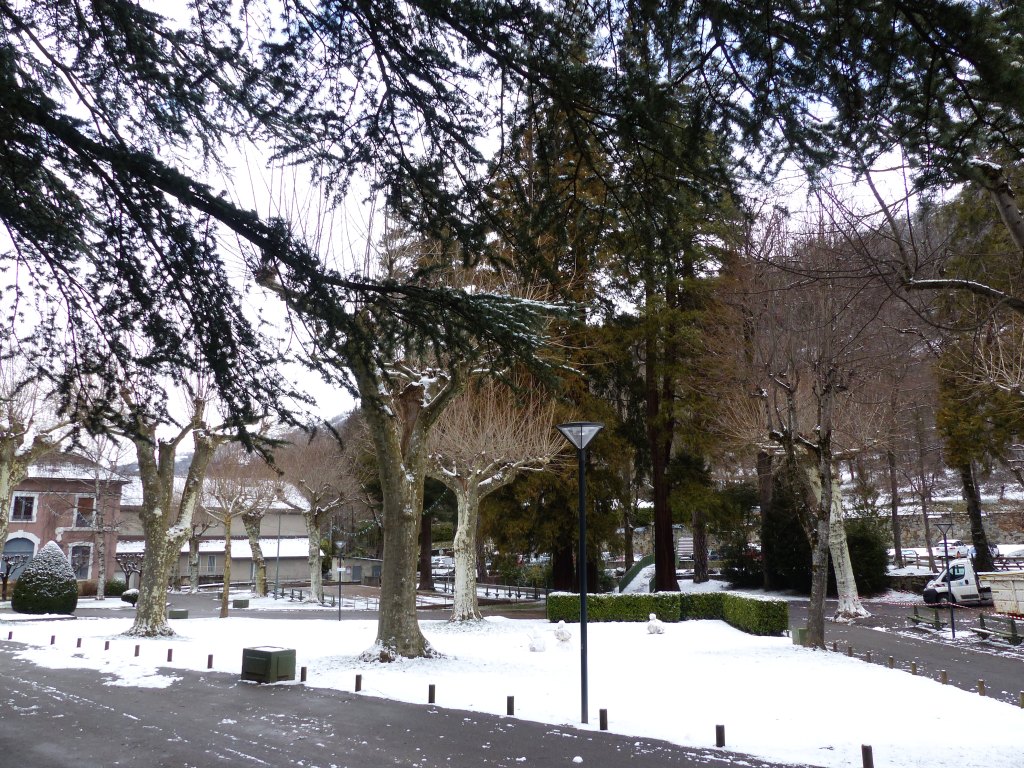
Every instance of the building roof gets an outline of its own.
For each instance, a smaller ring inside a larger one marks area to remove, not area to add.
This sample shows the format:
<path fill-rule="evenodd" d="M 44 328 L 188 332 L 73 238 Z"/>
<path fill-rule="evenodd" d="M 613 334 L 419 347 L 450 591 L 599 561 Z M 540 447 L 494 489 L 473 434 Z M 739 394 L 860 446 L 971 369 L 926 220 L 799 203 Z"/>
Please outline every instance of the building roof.
<path fill-rule="evenodd" d="M 285 558 L 304 558 L 308 556 L 308 537 L 281 537 L 280 542 L 280 557 Z M 232 538 L 232 559 L 253 559 L 248 538 Z M 221 539 L 204 539 L 200 541 L 199 550 L 200 554 L 224 554 L 225 540 Z M 145 542 L 141 540 L 118 540 L 116 550 L 118 554 L 141 553 L 145 548 Z M 277 557 L 278 551 L 278 539 L 274 537 L 266 537 L 258 540 L 264 556 L 268 561 Z M 181 548 L 181 554 L 188 554 L 189 548 L 187 542 Z"/>

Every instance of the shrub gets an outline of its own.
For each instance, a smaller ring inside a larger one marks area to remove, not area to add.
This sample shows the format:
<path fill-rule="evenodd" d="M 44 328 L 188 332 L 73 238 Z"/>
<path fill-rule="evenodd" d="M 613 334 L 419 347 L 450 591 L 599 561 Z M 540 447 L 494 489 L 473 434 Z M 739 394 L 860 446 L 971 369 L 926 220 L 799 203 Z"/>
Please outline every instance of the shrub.
<path fill-rule="evenodd" d="M 134 606 L 136 605 L 139 595 L 138 589 L 125 589 L 120 596 L 121 600 Z"/>
<path fill-rule="evenodd" d="M 788 602 L 777 600 L 763 600 L 732 594 L 722 593 L 722 618 L 732 626 L 750 634 L 759 635 L 781 635 L 789 629 L 788 612 Z"/>
<path fill-rule="evenodd" d="M 121 578 L 114 578 L 106 580 L 104 590 L 105 595 L 113 597 L 120 596 L 126 591 L 127 587 L 126 583 Z"/>
<path fill-rule="evenodd" d="M 588 622 L 627 621 L 648 621 L 650 613 L 655 613 L 661 621 L 674 622 L 680 620 L 679 593 L 654 593 L 652 594 L 588 594 Z M 547 602 L 547 614 L 550 621 L 580 622 L 580 603 L 578 593 L 550 593 Z"/>
<path fill-rule="evenodd" d="M 720 619 L 724 616 L 722 604 L 724 593 L 720 592 L 706 592 L 704 593 L 689 593 L 681 595 L 681 606 L 680 617 L 683 620 Z"/>
<path fill-rule="evenodd" d="M 702 593 L 670 593 L 599 595 L 588 595 L 588 622 L 615 621 L 646 622 L 652 612 L 665 622 L 693 619 L 723 620 L 741 631 L 757 635 L 782 635 L 788 628 L 788 604 L 784 601 L 764 600 L 722 592 Z M 547 613 L 549 621 L 579 622 L 579 596 L 573 593 L 553 593 L 548 596 Z"/>
<path fill-rule="evenodd" d="M 846 521 L 847 542 L 859 595 L 873 595 L 887 590 L 889 585 L 887 577 L 888 559 L 888 532 L 884 524 L 876 519 L 864 518 Z"/>
<path fill-rule="evenodd" d="M 58 545 L 52 541 L 46 545 L 24 567 L 14 588 L 11 605 L 13 611 L 28 614 L 72 614 L 77 606 L 78 590 L 74 572 L 70 564 Z"/>
<path fill-rule="evenodd" d="M 733 587 L 745 588 L 762 586 L 764 578 L 761 552 L 745 543 L 740 543 L 722 547 L 723 570 L 722 574 Z"/>

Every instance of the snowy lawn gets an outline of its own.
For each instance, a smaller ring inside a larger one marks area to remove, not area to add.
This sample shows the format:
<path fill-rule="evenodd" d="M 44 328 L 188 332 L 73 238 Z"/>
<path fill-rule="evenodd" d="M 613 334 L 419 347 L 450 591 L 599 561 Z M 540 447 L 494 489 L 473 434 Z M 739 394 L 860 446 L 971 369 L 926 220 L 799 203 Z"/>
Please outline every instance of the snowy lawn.
<path fill-rule="evenodd" d="M 1022 763 L 1024 710 L 906 673 L 842 656 L 793 646 L 788 638 L 754 638 L 715 620 L 666 624 L 664 635 L 648 634 L 645 624 L 592 623 L 588 632 L 590 726 L 597 729 L 599 709 L 607 709 L 610 731 L 702 747 L 714 745 L 715 725 L 724 724 L 728 748 L 776 761 L 859 768 L 862 744 L 873 745 L 875 766 L 1018 768 Z M 375 642 L 375 620 L 290 620 L 286 618 L 187 619 L 171 622 L 179 637 L 141 641 L 119 635 L 131 625 L 131 616 L 55 621 L 0 623 L 0 642 L 12 631 L 14 640 L 31 646 L 18 654 L 42 666 L 93 668 L 110 676 L 107 685 L 166 686 L 175 681 L 174 669 L 206 670 L 208 653 L 214 655 L 214 670 L 239 675 L 243 647 L 273 645 L 297 649 L 297 665 L 308 667 L 308 685 L 353 692 L 355 674 L 362 674 L 362 694 L 426 704 L 429 683 L 436 684 L 437 705 L 504 715 L 507 696 L 515 696 L 515 717 L 554 724 L 578 725 L 580 698 L 578 626 L 571 626 L 572 639 L 562 644 L 554 638 L 554 625 L 544 621 L 492 618 L 473 626 L 450 625 L 443 621 L 421 622 L 425 635 L 444 657 L 384 665 L 358 662 L 356 656 Z M 529 651 L 531 636 L 544 638 L 545 652 Z M 173 649 L 173 662 L 166 663 L 167 649 Z"/>

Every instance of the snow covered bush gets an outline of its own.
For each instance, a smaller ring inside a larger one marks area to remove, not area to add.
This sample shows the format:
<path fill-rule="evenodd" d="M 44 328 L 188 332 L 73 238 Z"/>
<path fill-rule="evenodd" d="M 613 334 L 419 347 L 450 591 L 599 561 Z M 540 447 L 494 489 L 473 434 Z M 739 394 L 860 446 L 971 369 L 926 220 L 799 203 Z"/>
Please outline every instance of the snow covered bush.
<path fill-rule="evenodd" d="M 78 596 L 77 584 L 74 572 L 68 560 L 57 544 L 51 541 L 47 544 L 24 566 L 13 591 L 11 606 L 13 611 L 20 613 L 35 614 L 72 614 L 77 606 Z"/>
<path fill-rule="evenodd" d="M 600 594 L 588 595 L 588 622 L 615 621 L 648 621 L 651 614 L 656 614 L 661 621 L 675 622 L 680 620 L 680 593 L 662 593 L 646 594 L 637 594 Z M 547 605 L 547 616 L 550 621 L 555 622 L 562 620 L 569 622 L 578 622 L 580 618 L 580 606 L 578 593 L 553 593 L 548 596 Z"/>
<path fill-rule="evenodd" d="M 138 600 L 139 594 L 139 589 L 125 589 L 120 596 L 121 600 L 135 606 Z"/>

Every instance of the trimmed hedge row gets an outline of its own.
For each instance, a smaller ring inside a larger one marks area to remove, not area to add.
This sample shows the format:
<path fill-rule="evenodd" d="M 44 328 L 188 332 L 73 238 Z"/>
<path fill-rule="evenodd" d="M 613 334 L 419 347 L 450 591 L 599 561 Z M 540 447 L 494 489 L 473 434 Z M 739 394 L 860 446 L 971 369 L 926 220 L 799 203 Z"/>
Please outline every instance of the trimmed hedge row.
<path fill-rule="evenodd" d="M 724 620 L 734 627 L 750 634 L 782 636 L 788 629 L 788 604 L 783 601 L 758 599 L 724 592 L 706 593 L 597 594 L 588 596 L 588 622 L 621 621 L 646 622 L 652 612 L 664 622 L 698 619 Z M 579 622 L 579 596 L 574 593 L 551 593 L 547 601 L 547 614 L 549 621 Z"/>

